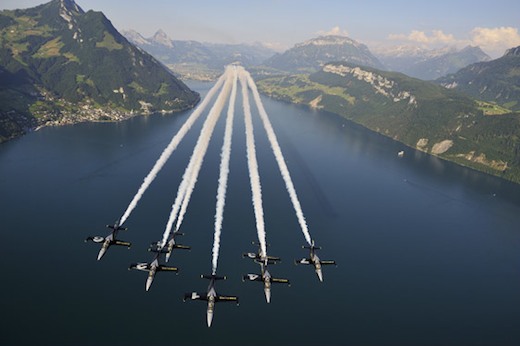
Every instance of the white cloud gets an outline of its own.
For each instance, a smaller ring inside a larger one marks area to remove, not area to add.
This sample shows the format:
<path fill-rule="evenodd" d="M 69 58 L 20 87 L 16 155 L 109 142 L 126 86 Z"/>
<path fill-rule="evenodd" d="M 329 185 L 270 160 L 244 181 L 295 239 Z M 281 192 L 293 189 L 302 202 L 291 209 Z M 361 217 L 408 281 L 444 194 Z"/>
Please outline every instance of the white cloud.
<path fill-rule="evenodd" d="M 277 52 L 282 52 L 289 48 L 288 47 L 287 45 L 280 42 L 262 42 L 261 44 L 268 48 L 269 48 Z"/>
<path fill-rule="evenodd" d="M 520 35 L 517 28 L 509 27 L 486 28 L 480 27 L 476 27 L 471 32 L 471 39 L 472 45 L 480 46 L 483 49 L 497 54 L 501 54 L 505 52 L 505 50 L 520 45 Z"/>
<path fill-rule="evenodd" d="M 455 38 L 454 35 L 445 33 L 441 30 L 434 30 L 427 32 L 417 30 L 413 30 L 408 34 L 390 34 L 388 37 L 389 40 L 404 43 L 411 43 L 429 49 L 438 48 L 441 46 L 455 46 L 459 48 L 470 45 L 479 47 L 495 58 L 500 56 L 508 49 L 520 45 L 520 34 L 517 28 L 511 27 L 500 27 L 492 28 L 476 27 L 467 34 L 466 38 Z"/>
<path fill-rule="evenodd" d="M 410 34 L 407 35 L 403 34 L 391 34 L 387 37 L 391 40 L 400 41 L 405 41 L 418 43 L 424 45 L 430 45 L 443 44 L 447 45 L 457 43 L 453 35 L 444 33 L 442 30 L 432 30 L 430 34 L 423 31 L 416 30 L 412 30 Z"/>
<path fill-rule="evenodd" d="M 330 31 L 322 30 L 318 31 L 317 34 L 321 36 L 335 35 L 336 36 L 348 36 L 348 32 L 345 30 L 340 30 L 342 29 L 338 26 L 336 26 L 329 30 Z"/>

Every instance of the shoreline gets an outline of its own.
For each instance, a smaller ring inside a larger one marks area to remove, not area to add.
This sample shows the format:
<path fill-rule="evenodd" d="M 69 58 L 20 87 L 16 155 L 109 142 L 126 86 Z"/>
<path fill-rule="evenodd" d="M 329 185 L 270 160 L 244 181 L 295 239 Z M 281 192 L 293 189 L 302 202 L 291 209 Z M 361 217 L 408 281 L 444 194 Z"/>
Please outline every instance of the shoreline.
<path fill-rule="evenodd" d="M 289 98 L 278 97 L 275 95 L 264 92 L 259 87 L 259 92 L 263 95 L 275 100 L 287 103 L 289 104 L 301 106 L 316 111 L 325 111 L 358 126 L 390 139 L 409 148 L 431 156 L 454 164 L 458 166 L 470 169 L 477 172 L 501 179 L 505 181 L 520 185 L 520 180 L 516 180 L 505 177 L 498 171 L 493 171 L 491 167 L 486 170 L 475 167 L 467 163 L 463 163 L 459 161 L 450 159 L 449 157 L 444 156 L 423 150 L 417 146 L 413 146 L 407 143 L 400 141 L 389 135 L 366 126 L 342 115 L 325 109 L 317 109 L 306 103 L 295 102 Z"/>
<path fill-rule="evenodd" d="M 78 110 L 73 112 L 69 111 L 62 111 L 58 114 L 45 114 L 39 120 L 37 117 L 33 118 L 38 124 L 34 126 L 30 126 L 30 124 L 21 125 L 22 131 L 13 134 L 9 137 L 5 138 L 0 138 L 0 145 L 14 139 L 19 138 L 31 132 L 36 132 L 47 127 L 55 127 L 72 125 L 89 122 L 92 123 L 102 123 L 121 122 L 137 116 L 149 116 L 154 114 L 171 115 L 192 109 L 200 102 L 200 94 L 196 101 L 192 104 L 182 109 L 168 110 L 164 110 L 151 111 L 148 109 L 141 111 L 124 111 L 119 109 L 107 108 L 93 108 L 86 104 L 78 104 Z"/>

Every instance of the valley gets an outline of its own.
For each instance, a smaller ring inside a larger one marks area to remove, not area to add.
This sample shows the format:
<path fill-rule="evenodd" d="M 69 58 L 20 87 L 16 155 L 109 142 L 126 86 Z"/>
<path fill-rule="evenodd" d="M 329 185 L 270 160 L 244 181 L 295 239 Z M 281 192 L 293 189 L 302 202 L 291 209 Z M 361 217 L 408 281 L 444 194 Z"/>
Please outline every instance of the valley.
<path fill-rule="evenodd" d="M 0 19 L 0 142 L 17 137 L 36 128 L 96 121 L 120 121 L 139 114 L 166 113 L 189 109 L 198 102 L 199 96 L 187 88 L 181 80 L 215 81 L 229 63 L 238 63 L 250 69 L 264 94 L 282 101 L 306 105 L 314 109 L 329 111 L 414 148 L 472 168 L 520 183 L 520 135 L 518 115 L 519 83 L 517 71 L 519 62 L 518 48 L 510 48 L 503 57 L 493 60 L 478 47 L 450 48 L 431 50 L 402 46 L 386 49 L 376 47 L 373 54 L 368 46 L 344 35 L 333 34 L 323 35 L 298 43 L 283 52 L 277 52 L 261 44 L 222 44 L 172 39 L 160 28 L 152 37 L 145 37 L 134 30 L 118 31 L 101 12 L 83 11 L 73 0 L 55 0 L 30 10 L 1 11 Z"/>

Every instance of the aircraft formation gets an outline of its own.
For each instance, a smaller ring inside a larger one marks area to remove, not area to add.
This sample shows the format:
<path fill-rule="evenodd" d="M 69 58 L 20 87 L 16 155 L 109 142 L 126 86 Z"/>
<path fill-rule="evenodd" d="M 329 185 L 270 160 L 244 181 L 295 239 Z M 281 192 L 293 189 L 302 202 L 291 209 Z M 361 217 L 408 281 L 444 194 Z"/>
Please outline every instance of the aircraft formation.
<path fill-rule="evenodd" d="M 273 129 L 261 100 L 256 86 L 250 75 L 241 65 L 229 65 L 222 75 L 172 139 L 152 168 L 121 218 L 112 225 L 106 225 L 111 230 L 108 236 L 90 236 L 84 240 L 102 244 L 96 260 L 101 259 L 112 245 L 125 246 L 130 249 L 131 243 L 117 238 L 119 232 L 128 230 L 123 225 L 136 207 L 140 199 L 184 137 L 203 112 L 215 95 L 219 92 L 203 124 L 201 131 L 177 192 L 166 227 L 161 240 L 151 243 L 149 249 L 154 255 L 150 262 L 132 263 L 128 269 L 148 272 L 144 290 L 149 290 L 157 273 L 162 272 L 178 273 L 179 268 L 165 264 L 170 258 L 174 249 L 191 250 L 190 246 L 179 244 L 176 237 L 184 235 L 179 231 L 200 171 L 209 143 L 218 120 L 226 103 L 228 104 L 225 131 L 221 154 L 220 171 L 218 183 L 211 274 L 200 277 L 210 280 L 206 292 L 185 293 L 184 300 L 202 300 L 207 302 L 207 324 L 210 328 L 213 319 L 215 304 L 219 302 L 234 302 L 238 305 L 240 299 L 236 296 L 218 294 L 215 287 L 216 282 L 227 278 L 217 275 L 218 260 L 229 169 L 233 128 L 234 111 L 239 81 L 241 87 L 245 126 L 247 158 L 253 207 L 255 216 L 258 241 L 258 252 L 243 253 L 243 257 L 251 259 L 260 266 L 260 273 L 250 273 L 243 275 L 242 280 L 262 283 L 267 304 L 271 301 L 271 284 L 290 284 L 289 279 L 272 277 L 268 267 L 281 261 L 280 257 L 268 256 L 262 202 L 262 192 L 255 146 L 249 94 L 251 92 L 265 130 L 300 226 L 308 245 L 302 247 L 310 251 L 309 257 L 295 260 L 295 264 L 312 265 L 320 281 L 323 281 L 322 265 L 336 265 L 334 260 L 321 260 L 315 252 L 320 249 L 311 237 L 287 166 Z"/>

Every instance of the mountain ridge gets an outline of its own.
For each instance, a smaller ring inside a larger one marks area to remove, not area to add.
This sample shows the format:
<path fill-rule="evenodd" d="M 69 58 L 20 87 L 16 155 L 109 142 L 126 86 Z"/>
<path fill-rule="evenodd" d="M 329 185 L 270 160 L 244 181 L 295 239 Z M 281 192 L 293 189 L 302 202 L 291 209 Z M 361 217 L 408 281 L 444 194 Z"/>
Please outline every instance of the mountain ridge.
<path fill-rule="evenodd" d="M 448 74 L 457 72 L 458 70 L 476 62 L 487 61 L 492 59 L 478 47 L 468 46 L 458 50 L 454 47 L 446 47 L 439 49 L 425 49 L 418 47 L 399 46 L 392 49 L 378 49 L 375 54 L 388 69 L 406 74 L 413 77 L 425 80 L 433 80 L 439 78 Z"/>
<path fill-rule="evenodd" d="M 262 45 L 256 44 L 233 44 L 211 43 L 200 42 L 192 40 L 172 40 L 162 29 L 158 29 L 152 37 L 146 38 L 134 30 L 126 30 L 122 32 L 128 40 L 149 53 L 158 59 L 177 75 L 185 79 L 214 80 L 224 71 L 224 67 L 229 64 L 235 62 L 239 62 L 246 67 L 257 65 L 273 55 L 274 51 Z"/>
<path fill-rule="evenodd" d="M 326 63 L 333 61 L 343 61 L 360 65 L 383 68 L 381 62 L 372 54 L 367 46 L 348 37 L 337 35 L 326 35 L 310 39 L 304 42 L 298 43 L 291 48 L 282 53 L 278 53 L 266 61 L 262 65 L 284 71 L 295 72 L 313 72 L 317 71 Z"/>
<path fill-rule="evenodd" d="M 120 120 L 135 114 L 146 114 L 157 111 L 167 112 L 184 110 L 194 106 L 200 96 L 191 90 L 153 57 L 132 45 L 117 30 L 103 13 L 92 11 L 85 12 L 72 0 L 54 0 L 32 8 L 0 11 L 0 73 L 8 78 L 0 80 L 0 141 L 14 137 L 36 126 L 99 120 Z"/>
<path fill-rule="evenodd" d="M 486 116 L 479 102 L 457 91 L 447 89 L 439 85 L 407 76 L 401 73 L 384 71 L 369 67 L 363 67 L 343 62 L 332 62 L 324 65 L 320 71 L 310 74 L 291 75 L 265 78 L 258 81 L 259 90 L 271 97 L 284 101 L 300 104 L 334 113 L 413 148 L 474 169 L 520 183 L 520 117 L 518 112 L 492 116 Z"/>
<path fill-rule="evenodd" d="M 496 103 L 498 105 L 514 111 L 520 111 L 520 46 L 509 49 L 502 57 L 489 61 L 476 63 L 468 66 L 454 73 L 436 80 L 437 83 L 447 88 L 458 90 L 479 100 Z"/>

